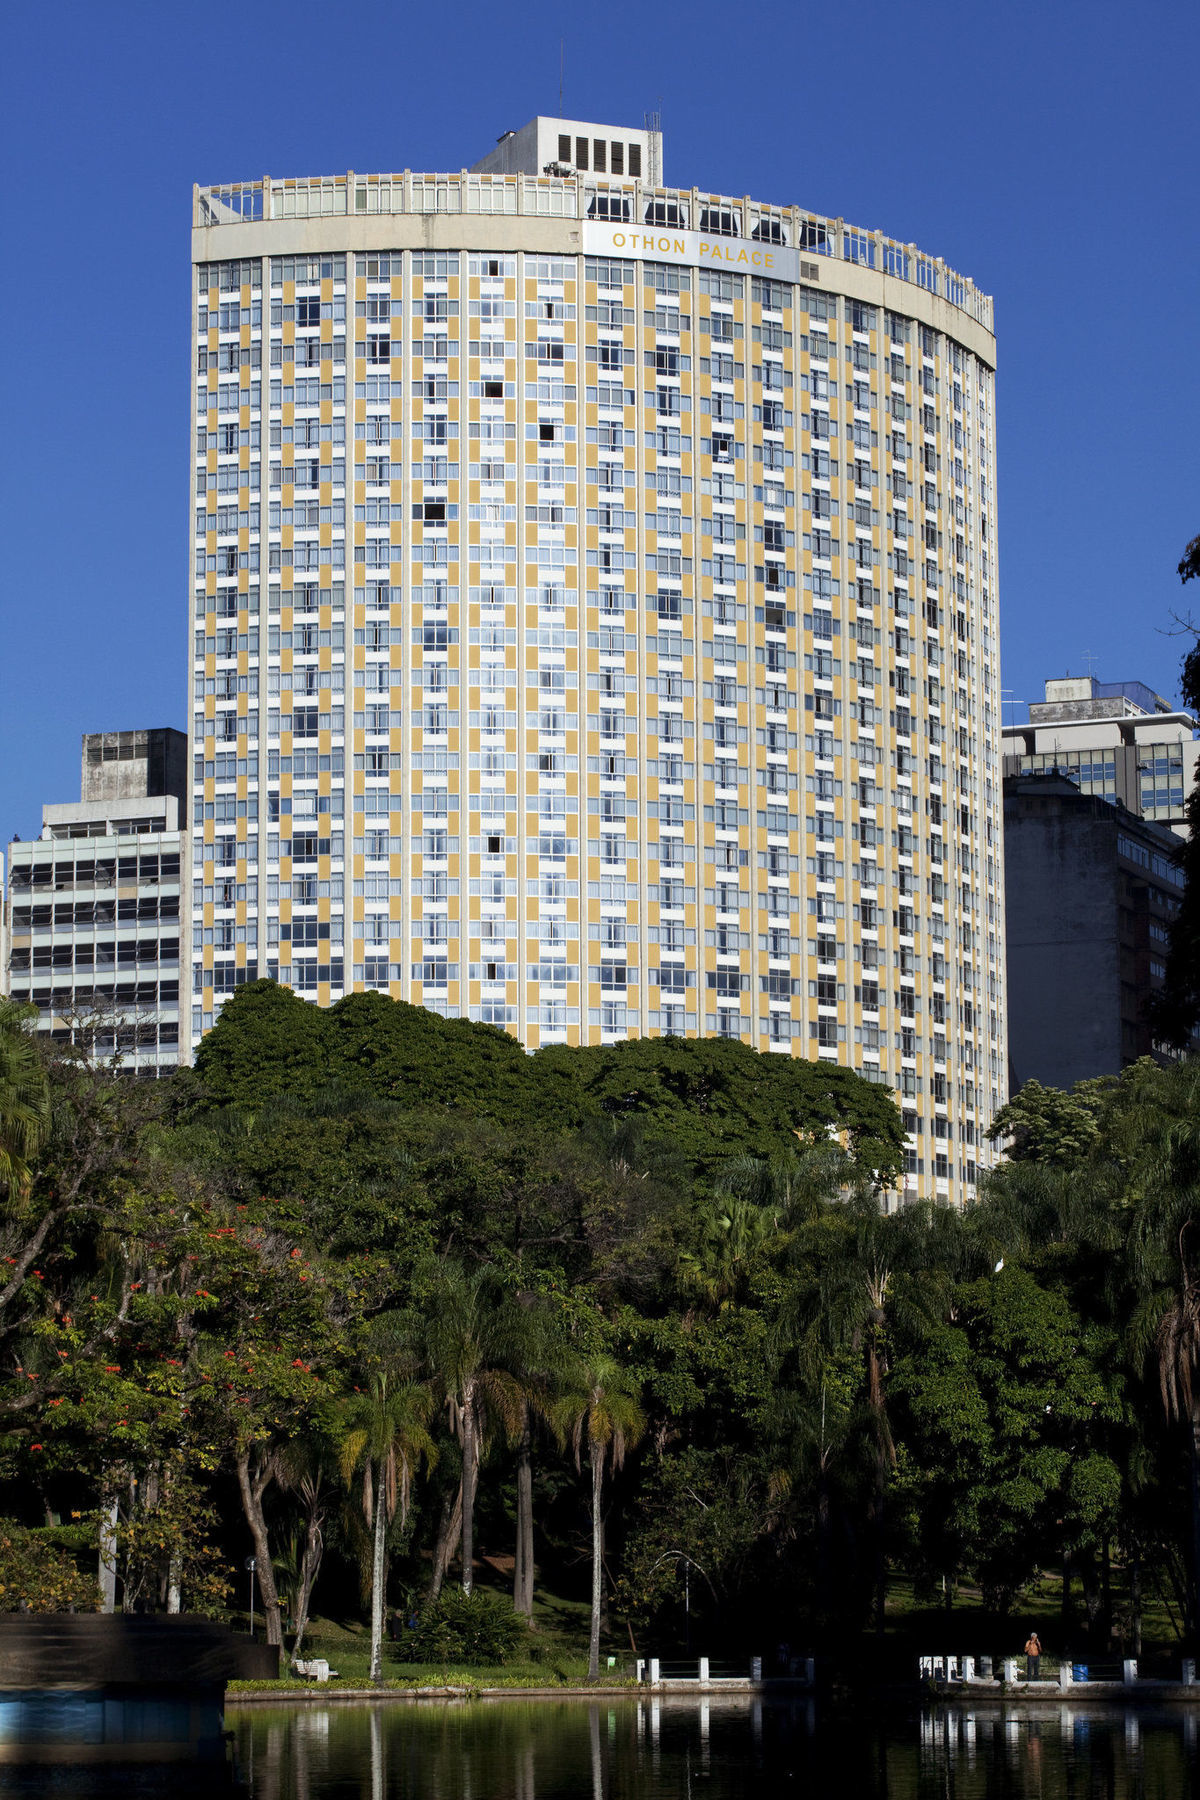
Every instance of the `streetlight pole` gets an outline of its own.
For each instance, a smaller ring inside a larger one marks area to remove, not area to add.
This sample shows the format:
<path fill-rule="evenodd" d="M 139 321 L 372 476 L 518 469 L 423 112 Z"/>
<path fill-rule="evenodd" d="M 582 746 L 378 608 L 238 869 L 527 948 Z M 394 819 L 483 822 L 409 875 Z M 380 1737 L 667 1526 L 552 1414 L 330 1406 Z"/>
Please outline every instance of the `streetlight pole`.
<path fill-rule="evenodd" d="M 249 1634 L 253 1641 L 255 1635 L 255 1573 L 257 1565 L 256 1556 L 247 1556 L 244 1566 L 249 1575 L 249 1617 L 250 1623 Z"/>

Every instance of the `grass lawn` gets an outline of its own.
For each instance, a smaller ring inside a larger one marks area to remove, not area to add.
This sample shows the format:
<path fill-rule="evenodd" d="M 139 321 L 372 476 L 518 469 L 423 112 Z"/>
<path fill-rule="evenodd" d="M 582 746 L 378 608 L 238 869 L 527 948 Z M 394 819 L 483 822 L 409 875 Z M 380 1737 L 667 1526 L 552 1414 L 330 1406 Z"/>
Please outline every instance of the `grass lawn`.
<path fill-rule="evenodd" d="M 396 1654 L 398 1646 L 385 1636 L 383 1651 L 383 1677 L 390 1687 L 452 1686 L 489 1687 L 575 1686 L 586 1682 L 589 1605 L 544 1592 L 535 1595 L 535 1630 L 530 1639 L 530 1653 L 501 1665 L 405 1663 Z M 339 1673 L 338 1686 L 368 1685 L 370 1656 L 370 1625 L 356 1620 L 340 1621 L 315 1617 L 310 1623 L 300 1655 L 305 1659 L 324 1656 Z M 286 1689 L 313 1686 L 290 1675 L 286 1652 L 281 1658 L 281 1679 L 277 1682 L 232 1682 L 229 1692 Z M 628 1679 L 630 1656 L 620 1656 L 614 1669 L 605 1668 L 610 1648 L 602 1656 L 602 1679 L 617 1683 Z M 496 1593 L 507 1599 L 505 1589 L 495 1588 Z M 246 1620 L 236 1622 L 244 1629 Z"/>

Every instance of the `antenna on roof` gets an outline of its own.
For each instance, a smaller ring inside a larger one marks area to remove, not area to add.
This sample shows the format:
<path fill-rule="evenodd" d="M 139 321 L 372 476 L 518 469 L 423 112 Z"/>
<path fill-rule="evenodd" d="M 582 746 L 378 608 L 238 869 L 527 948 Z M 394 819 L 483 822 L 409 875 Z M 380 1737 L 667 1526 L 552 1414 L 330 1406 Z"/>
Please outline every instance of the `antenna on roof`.
<path fill-rule="evenodd" d="M 650 187 L 657 188 L 662 185 L 661 156 L 661 96 L 659 96 L 657 110 L 644 112 L 644 127 L 648 135 L 647 177 Z"/>
<path fill-rule="evenodd" d="M 565 57 L 565 38 L 560 38 L 560 80 L 559 85 L 560 119 L 564 118 L 563 103 L 564 73 Z"/>

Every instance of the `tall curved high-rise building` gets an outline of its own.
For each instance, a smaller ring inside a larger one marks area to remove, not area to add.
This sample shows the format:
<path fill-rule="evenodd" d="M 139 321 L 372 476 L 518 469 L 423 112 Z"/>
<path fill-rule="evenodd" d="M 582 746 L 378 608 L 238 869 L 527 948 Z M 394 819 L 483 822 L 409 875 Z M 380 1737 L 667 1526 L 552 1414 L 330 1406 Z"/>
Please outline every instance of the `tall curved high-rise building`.
<path fill-rule="evenodd" d="M 841 1062 L 894 1089 L 910 1130 L 909 1192 L 960 1200 L 972 1193 L 1006 1070 L 997 623 L 994 346 L 991 299 L 917 248 L 788 206 L 664 186 L 659 133 L 539 118 L 469 171 L 266 181 L 196 190 L 193 239 L 193 1043 L 239 983 L 269 973 L 321 1005 L 364 987 L 513 1031 L 528 1047 L 670 1033 L 731 1035 L 757 1048 Z"/>

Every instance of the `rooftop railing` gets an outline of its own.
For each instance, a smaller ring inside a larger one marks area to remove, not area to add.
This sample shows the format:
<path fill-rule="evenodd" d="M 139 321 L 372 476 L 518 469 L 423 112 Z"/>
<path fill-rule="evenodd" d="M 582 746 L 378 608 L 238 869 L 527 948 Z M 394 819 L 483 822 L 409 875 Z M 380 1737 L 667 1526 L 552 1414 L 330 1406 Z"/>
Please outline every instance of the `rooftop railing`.
<path fill-rule="evenodd" d="M 993 328 L 993 300 L 940 260 L 886 236 L 801 210 L 690 189 L 647 188 L 637 182 L 605 181 L 578 175 L 544 176 L 470 173 L 422 174 L 406 170 L 402 173 L 259 181 L 195 189 L 194 224 L 199 227 L 288 219 L 442 213 L 573 218 L 632 222 L 789 246 L 808 256 L 849 262 L 914 285 L 959 307 L 990 332 Z"/>

